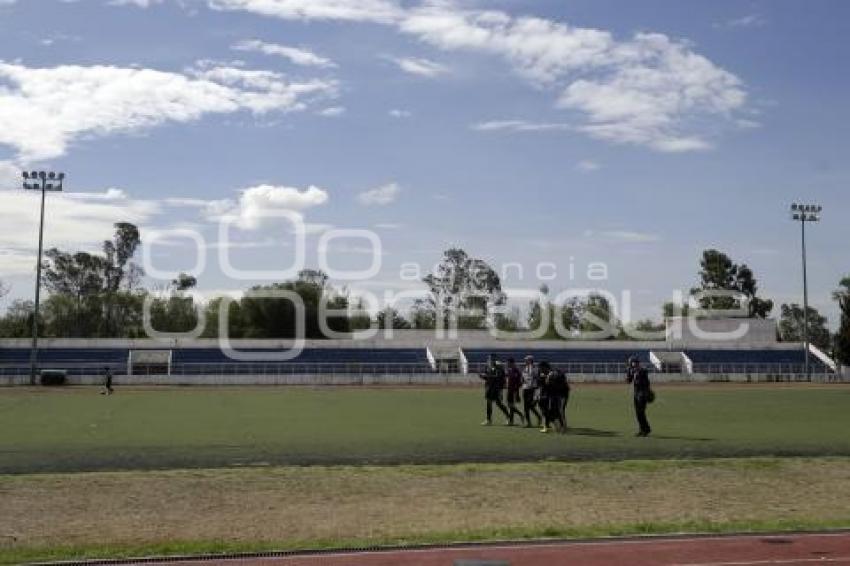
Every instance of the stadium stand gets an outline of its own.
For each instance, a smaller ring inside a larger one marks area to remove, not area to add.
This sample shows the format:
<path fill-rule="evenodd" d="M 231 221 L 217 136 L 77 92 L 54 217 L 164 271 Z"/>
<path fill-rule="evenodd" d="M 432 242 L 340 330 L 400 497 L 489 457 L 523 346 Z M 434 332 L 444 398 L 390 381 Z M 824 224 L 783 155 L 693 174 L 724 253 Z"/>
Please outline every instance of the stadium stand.
<path fill-rule="evenodd" d="M 592 374 L 597 373 L 624 373 L 628 359 L 632 356 L 636 356 L 645 364 L 649 364 L 649 349 L 626 349 L 613 347 L 609 349 L 554 349 L 550 348 L 542 349 L 531 348 L 499 349 L 495 348 L 481 349 L 463 349 L 470 373 L 481 371 L 486 364 L 488 357 L 493 356 L 502 361 L 512 357 L 520 365 L 525 355 L 532 355 L 536 361 L 546 360 L 568 373 Z"/>
<path fill-rule="evenodd" d="M 66 370 L 70 383 L 95 383 L 106 365 L 125 383 L 245 384 L 254 383 L 436 383 L 445 376 L 444 383 L 477 383 L 477 375 L 492 354 L 503 361 L 512 356 L 519 364 L 530 353 L 538 362 L 545 360 L 566 371 L 578 381 L 608 381 L 621 379 L 628 358 L 635 355 L 652 371 L 672 380 L 747 381 L 807 380 L 803 344 L 776 343 L 776 333 L 767 332 L 768 324 L 761 324 L 757 333 L 724 343 L 694 336 L 649 342 L 625 341 L 511 341 L 497 339 L 485 331 L 464 331 L 452 336 L 435 335 L 434 331 L 396 331 L 391 335 L 380 335 L 364 340 L 307 340 L 302 351 L 292 359 L 282 359 L 280 354 L 293 345 L 289 340 L 234 340 L 232 346 L 249 357 L 230 358 L 215 340 L 106 340 L 42 339 L 37 365 L 42 370 Z M 29 340 L 2 339 L 0 349 L 0 384 L 29 383 Z M 832 380 L 841 375 L 833 361 L 814 347 L 810 359 L 812 379 Z"/>
<path fill-rule="evenodd" d="M 693 363 L 693 373 L 803 373 L 805 365 L 805 351 L 801 348 L 794 349 L 749 349 L 745 350 L 731 349 L 688 349 L 684 352 Z M 813 372 L 822 373 L 832 371 L 822 361 L 815 356 L 810 356 L 810 363 Z"/>

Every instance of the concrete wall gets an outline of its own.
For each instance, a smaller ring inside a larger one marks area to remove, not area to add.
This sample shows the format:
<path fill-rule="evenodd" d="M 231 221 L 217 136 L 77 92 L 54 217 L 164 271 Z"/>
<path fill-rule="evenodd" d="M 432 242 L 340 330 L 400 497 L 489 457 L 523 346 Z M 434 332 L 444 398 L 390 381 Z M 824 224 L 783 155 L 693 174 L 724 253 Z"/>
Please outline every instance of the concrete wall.
<path fill-rule="evenodd" d="M 717 319 L 698 319 L 679 317 L 673 317 L 666 320 L 667 330 L 667 342 L 684 347 L 697 345 L 701 347 L 706 344 L 724 344 L 737 346 L 767 346 L 778 343 L 777 336 L 777 322 L 772 319 L 723 318 Z"/>

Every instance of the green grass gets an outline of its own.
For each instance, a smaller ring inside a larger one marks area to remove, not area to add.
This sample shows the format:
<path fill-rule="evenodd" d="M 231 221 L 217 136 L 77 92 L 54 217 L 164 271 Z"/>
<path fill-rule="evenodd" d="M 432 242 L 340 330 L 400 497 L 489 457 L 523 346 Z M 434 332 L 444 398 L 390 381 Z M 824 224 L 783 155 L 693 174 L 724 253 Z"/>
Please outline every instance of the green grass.
<path fill-rule="evenodd" d="M 627 387 L 576 386 L 568 410 L 573 432 L 567 436 L 543 435 L 535 431 L 501 426 L 481 427 L 483 400 L 479 389 L 252 388 L 154 388 L 120 389 L 114 397 L 102 397 L 93 387 L 60 390 L 8 389 L 0 391 L 0 473 L 302 464 L 379 464 L 590 459 L 691 458 L 762 455 L 779 456 L 850 455 L 850 387 L 678 386 L 658 387 L 658 400 L 649 410 L 656 436 L 646 439 L 633 438 L 633 416 Z"/>

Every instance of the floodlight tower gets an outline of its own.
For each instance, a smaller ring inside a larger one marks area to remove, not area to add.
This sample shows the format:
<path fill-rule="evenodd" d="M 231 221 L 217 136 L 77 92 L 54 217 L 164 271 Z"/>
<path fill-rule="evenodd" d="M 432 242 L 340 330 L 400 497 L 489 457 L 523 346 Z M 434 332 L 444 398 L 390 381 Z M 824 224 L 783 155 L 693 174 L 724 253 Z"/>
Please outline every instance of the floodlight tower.
<path fill-rule="evenodd" d="M 823 206 L 811 204 L 803 204 L 795 203 L 791 205 L 791 218 L 796 221 L 800 222 L 801 228 L 803 283 L 804 344 L 805 348 L 805 373 L 808 379 L 810 379 L 809 325 L 808 316 L 807 266 L 806 251 L 806 233 L 805 228 L 807 222 L 816 222 L 820 221 L 820 214 Z"/>
<path fill-rule="evenodd" d="M 28 190 L 41 190 L 41 201 L 38 248 L 35 290 L 35 296 L 34 313 L 32 327 L 32 343 L 30 359 L 30 381 L 32 385 L 36 385 L 37 357 L 38 348 L 39 316 L 41 280 L 45 201 L 46 192 L 59 192 L 63 190 L 64 173 L 37 171 L 25 172 L 23 174 L 23 189 Z"/>

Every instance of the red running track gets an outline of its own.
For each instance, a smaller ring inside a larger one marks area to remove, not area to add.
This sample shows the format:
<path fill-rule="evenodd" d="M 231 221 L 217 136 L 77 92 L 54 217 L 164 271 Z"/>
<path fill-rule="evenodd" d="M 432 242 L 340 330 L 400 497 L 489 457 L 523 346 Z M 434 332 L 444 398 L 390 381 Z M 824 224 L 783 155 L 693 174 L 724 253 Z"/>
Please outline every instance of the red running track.
<path fill-rule="evenodd" d="M 409 564 L 427 566 L 551 566 L 560 565 L 593 566 L 623 565 L 630 566 L 809 566 L 820 564 L 831 566 L 850 566 L 850 532 L 836 533 L 773 535 L 744 535 L 683 538 L 677 537 L 518 544 L 452 548 L 333 553 L 316 555 L 248 559 L 187 561 L 176 563 L 185 566 L 217 564 L 224 566 L 393 566 Z"/>

